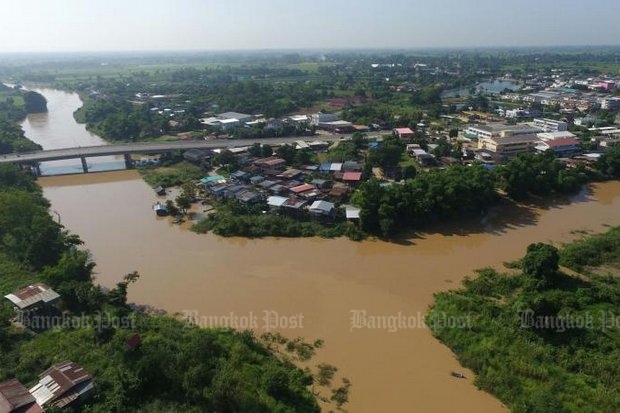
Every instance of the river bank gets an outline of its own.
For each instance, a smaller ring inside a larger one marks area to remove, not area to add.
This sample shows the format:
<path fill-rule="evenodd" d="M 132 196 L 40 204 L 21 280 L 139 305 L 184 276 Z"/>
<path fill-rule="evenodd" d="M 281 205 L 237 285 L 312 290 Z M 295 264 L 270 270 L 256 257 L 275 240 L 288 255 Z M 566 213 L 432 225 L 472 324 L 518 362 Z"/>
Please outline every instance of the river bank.
<path fill-rule="evenodd" d="M 304 314 L 304 329 L 282 330 L 285 335 L 324 339 L 326 343 L 321 357 L 338 367 L 352 382 L 350 411 L 409 411 L 412 404 L 422 411 L 505 411 L 494 398 L 475 389 L 471 380 L 453 380 L 449 371 L 464 371 L 469 378 L 474 376 L 460 367 L 449 350 L 440 344 L 423 328 L 409 328 L 391 333 L 384 329 L 352 328 L 352 310 L 365 310 L 368 315 L 389 316 L 401 314 L 422 319 L 436 292 L 458 287 L 462 277 L 483 266 L 499 266 L 522 255 L 526 246 L 534 241 L 567 242 L 576 236 L 575 231 L 603 231 L 606 225 L 620 225 L 620 182 L 596 183 L 567 203 L 534 207 L 518 206 L 492 210 L 488 215 L 467 227 L 447 225 L 434 233 L 423 233 L 403 244 L 368 241 L 357 243 L 343 239 L 271 239 L 253 240 L 194 234 L 180 227 L 162 223 L 149 210 L 153 192 L 133 170 L 110 173 L 40 178 L 45 193 L 61 216 L 63 224 L 83 237 L 97 263 L 97 283 L 112 285 L 128 272 L 137 269 L 143 276 L 130 291 L 130 299 L 174 312 L 195 311 L 201 316 L 246 315 L 274 311 L 281 315 Z"/>
<path fill-rule="evenodd" d="M 620 182 L 595 183 L 567 202 L 536 206 L 514 205 L 494 209 L 464 226 L 460 223 L 443 224 L 397 244 L 373 240 L 358 243 L 343 239 L 266 239 L 222 238 L 211 234 L 199 235 L 155 217 L 151 209 L 155 194 L 134 170 L 81 175 L 43 177 L 38 180 L 64 226 L 84 239 L 96 262 L 96 282 L 111 288 L 127 273 L 136 270 L 142 275 L 140 281 L 129 289 L 129 300 L 176 312 L 193 312 L 200 317 L 254 314 L 262 318 L 266 310 L 287 317 L 303 314 L 303 327 L 278 329 L 286 336 L 326 340 L 318 360 L 338 366 L 340 374 L 352 381 L 349 410 L 355 412 L 408 412 L 412 410 L 442 412 L 505 412 L 505 408 L 494 397 L 476 389 L 471 380 L 473 374 L 460 366 L 449 349 L 440 344 L 421 323 L 435 293 L 458 287 L 462 279 L 476 268 L 487 266 L 498 267 L 521 256 L 528 243 L 539 241 L 568 242 L 576 236 L 574 231 L 601 231 L 608 225 L 620 225 Z M 365 310 L 367 316 L 392 317 L 401 314 L 419 321 L 417 325 L 392 332 L 382 328 L 356 328 L 351 319 L 357 310 Z M 455 380 L 450 371 L 462 371 L 469 379 Z M 265 331 L 260 324 L 258 333 Z"/>

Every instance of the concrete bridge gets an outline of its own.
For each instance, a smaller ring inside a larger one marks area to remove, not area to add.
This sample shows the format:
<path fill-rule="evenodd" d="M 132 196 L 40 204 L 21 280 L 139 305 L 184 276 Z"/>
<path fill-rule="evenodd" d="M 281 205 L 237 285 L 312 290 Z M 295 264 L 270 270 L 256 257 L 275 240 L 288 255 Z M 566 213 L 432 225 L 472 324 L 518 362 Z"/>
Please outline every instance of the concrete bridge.
<path fill-rule="evenodd" d="M 91 157 L 118 155 L 124 155 L 127 168 L 132 168 L 131 154 L 155 154 L 194 149 L 220 149 L 250 146 L 255 142 L 271 145 L 287 143 L 294 143 L 298 140 L 304 140 L 302 137 L 279 138 L 247 139 L 215 140 L 211 141 L 200 140 L 163 142 L 159 143 L 134 143 L 116 144 L 47 150 L 15 154 L 0 155 L 0 163 L 14 163 L 22 165 L 28 165 L 38 169 L 38 163 L 48 161 L 71 159 L 81 159 L 83 170 L 86 174 L 88 170 L 86 158 Z M 327 135 L 313 136 L 311 140 L 332 141 L 340 140 L 338 136 Z"/>

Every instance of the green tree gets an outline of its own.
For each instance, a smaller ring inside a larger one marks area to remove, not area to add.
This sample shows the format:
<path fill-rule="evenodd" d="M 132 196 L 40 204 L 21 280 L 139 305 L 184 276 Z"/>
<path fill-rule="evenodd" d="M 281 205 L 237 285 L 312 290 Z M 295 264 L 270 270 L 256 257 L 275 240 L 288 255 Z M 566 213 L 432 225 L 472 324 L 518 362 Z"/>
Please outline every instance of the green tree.
<path fill-rule="evenodd" d="M 44 96 L 36 92 L 32 91 L 27 91 L 23 96 L 25 107 L 26 113 L 40 113 L 47 112 L 47 102 Z"/>
<path fill-rule="evenodd" d="M 272 145 L 264 144 L 261 147 L 261 156 L 264 157 L 269 157 L 273 155 L 273 150 L 271 146 Z"/>
<path fill-rule="evenodd" d="M 187 211 L 191 208 L 192 202 L 191 198 L 184 194 L 180 194 L 180 195 L 176 197 L 175 201 L 176 205 L 180 210 L 182 214 L 187 214 Z"/>
<path fill-rule="evenodd" d="M 261 144 L 257 142 L 255 142 L 248 148 L 248 152 L 253 156 L 256 157 L 260 157 L 262 152 L 261 151 Z"/>
<path fill-rule="evenodd" d="M 417 174 L 417 170 L 413 165 L 410 164 L 406 165 L 402 168 L 402 179 L 406 180 L 415 178 Z"/>
<path fill-rule="evenodd" d="M 278 157 L 283 159 L 289 164 L 293 163 L 297 152 L 293 146 L 288 144 L 284 144 L 284 145 L 279 146 L 276 151 L 276 154 Z"/>
<path fill-rule="evenodd" d="M 543 243 L 537 243 L 528 245 L 526 254 L 522 261 L 523 273 L 530 277 L 533 283 L 533 287 L 538 290 L 547 288 L 551 286 L 553 278 L 556 274 L 559 268 L 559 253 L 558 249 L 551 245 Z"/>

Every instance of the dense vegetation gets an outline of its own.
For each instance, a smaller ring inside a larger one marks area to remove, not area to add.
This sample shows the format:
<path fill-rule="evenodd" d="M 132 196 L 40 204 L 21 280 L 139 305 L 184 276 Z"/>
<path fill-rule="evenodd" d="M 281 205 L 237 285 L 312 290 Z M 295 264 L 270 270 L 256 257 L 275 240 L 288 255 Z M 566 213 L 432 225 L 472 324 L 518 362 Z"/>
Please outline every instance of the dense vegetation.
<path fill-rule="evenodd" d="M 0 88 L 0 155 L 16 152 L 25 152 L 40 149 L 40 146 L 25 138 L 23 130 L 15 123 L 24 118 L 27 113 L 24 104 L 24 100 L 28 92 L 24 93 L 19 90 L 1 85 L 5 87 Z"/>
<path fill-rule="evenodd" d="M 341 210 L 339 215 L 333 218 L 324 218 L 319 222 L 316 217 L 311 217 L 308 212 L 301 212 L 296 217 L 263 213 L 269 209 L 265 202 L 247 206 L 233 200 L 226 203 L 218 204 L 217 213 L 211 214 L 193 226 L 193 230 L 200 233 L 211 231 L 218 235 L 225 236 L 240 236 L 256 238 L 268 236 L 283 237 L 309 237 L 318 236 L 328 238 L 347 236 L 352 239 L 360 241 L 366 235 L 353 224 L 345 221 Z"/>
<path fill-rule="evenodd" d="M 620 387 L 617 378 L 620 373 L 620 329 L 617 312 L 620 304 L 620 280 L 617 276 L 620 266 L 620 227 L 606 233 L 573 243 L 560 251 L 548 244 L 531 244 L 520 264 L 521 272 L 516 275 L 502 274 L 492 269 L 479 270 L 475 278 L 466 278 L 463 289 L 439 294 L 427 320 L 435 335 L 455 352 L 461 363 L 477 373 L 475 384 L 498 397 L 514 412 L 617 412 L 620 405 Z M 441 328 L 438 317 L 471 316 L 471 329 Z M 588 273 L 578 277 L 565 274 L 559 269 L 559 262 L 579 272 L 587 265 Z"/>
<path fill-rule="evenodd" d="M 321 343 L 307 344 L 299 340 L 289 342 L 281 337 L 255 338 L 252 333 L 220 329 L 202 329 L 170 317 L 136 312 L 127 303 L 127 287 L 138 279 L 138 274 L 130 273 L 113 289 L 107 292 L 93 284 L 94 264 L 76 236 L 68 233 L 49 215 L 47 202 L 31 177 L 8 165 L 0 165 L 0 297 L 36 281 L 47 283 L 61 294 L 62 317 L 68 322 L 50 330 L 40 329 L 36 335 L 8 323 L 14 312 L 6 300 L 0 301 L 0 382 L 14 377 L 29 385 L 37 380 L 37 375 L 54 363 L 69 359 L 80 364 L 95 376 L 98 393 L 89 402 L 85 411 L 97 412 L 166 411 L 270 412 L 318 412 L 319 408 L 313 394 L 308 390 L 315 381 L 310 370 L 301 370 L 291 362 L 297 359 L 307 361 Z M 344 386 L 333 390 L 333 402 L 338 406 L 345 402 L 350 383 L 346 382 Z M 277 356 L 265 346 L 273 348 L 274 344 L 284 346 Z M 140 344 L 128 345 L 129 339 L 138 335 Z"/>
<path fill-rule="evenodd" d="M 39 93 L 34 91 L 27 91 L 23 93 L 24 106 L 27 113 L 42 113 L 47 112 L 47 101 L 45 97 Z"/>

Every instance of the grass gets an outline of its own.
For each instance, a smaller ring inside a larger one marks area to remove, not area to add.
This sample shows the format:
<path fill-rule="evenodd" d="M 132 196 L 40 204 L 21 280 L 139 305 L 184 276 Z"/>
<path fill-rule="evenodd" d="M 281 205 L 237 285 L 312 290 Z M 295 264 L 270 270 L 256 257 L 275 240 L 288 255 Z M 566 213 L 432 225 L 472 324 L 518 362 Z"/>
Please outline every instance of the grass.
<path fill-rule="evenodd" d="M 161 167 L 151 167 L 139 168 L 139 171 L 144 180 L 153 187 L 161 186 L 166 187 L 176 186 L 192 180 L 199 179 L 207 174 L 200 168 L 200 167 L 185 161 L 183 161 L 171 166 Z"/>

